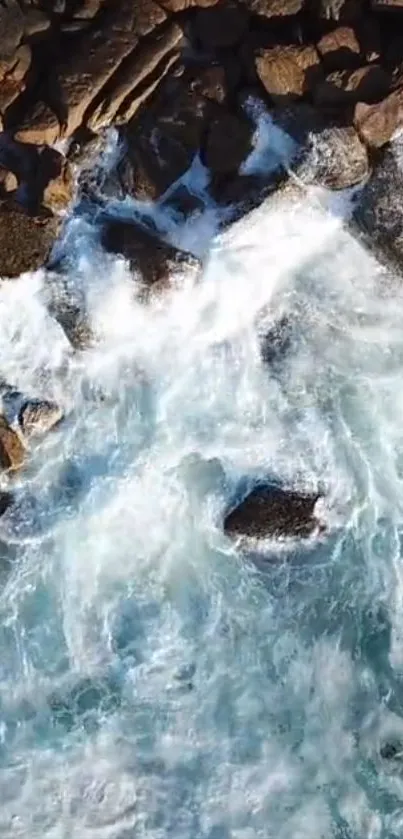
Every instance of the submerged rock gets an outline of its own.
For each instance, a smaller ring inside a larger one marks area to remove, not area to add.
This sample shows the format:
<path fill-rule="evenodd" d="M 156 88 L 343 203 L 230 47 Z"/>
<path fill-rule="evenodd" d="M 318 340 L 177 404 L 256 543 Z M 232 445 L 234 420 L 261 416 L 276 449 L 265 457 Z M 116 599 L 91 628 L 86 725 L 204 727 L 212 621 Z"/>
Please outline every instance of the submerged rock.
<path fill-rule="evenodd" d="M 29 400 L 24 403 L 21 408 L 18 415 L 18 421 L 21 429 L 26 436 L 41 436 L 57 425 L 63 417 L 63 410 L 54 402 L 46 400 Z"/>
<path fill-rule="evenodd" d="M 288 316 L 283 315 L 280 319 L 267 329 L 263 333 L 260 338 L 260 350 L 262 359 L 264 363 L 270 366 L 274 365 L 281 361 L 286 353 L 291 349 L 294 329 L 294 325 Z"/>
<path fill-rule="evenodd" d="M 105 249 L 113 253 L 122 255 L 129 261 L 132 270 L 138 271 L 142 282 L 147 286 L 164 285 L 172 281 L 189 269 L 194 272 L 199 269 L 200 262 L 191 254 L 181 250 L 161 240 L 156 233 L 149 230 L 135 222 L 112 219 L 105 223 L 102 232 L 101 240 Z"/>
<path fill-rule="evenodd" d="M 9 425 L 4 417 L 0 416 L 0 469 L 7 471 L 13 471 L 19 469 L 23 465 L 25 458 L 25 449 L 18 435 Z"/>
<path fill-rule="evenodd" d="M 226 515 L 224 522 L 224 532 L 231 537 L 244 537 L 258 539 L 278 537 L 305 538 L 310 536 L 321 525 L 315 514 L 315 506 L 320 497 L 319 494 L 305 494 L 290 490 L 285 490 L 273 485 L 260 485 L 250 492 L 238 506 Z"/>

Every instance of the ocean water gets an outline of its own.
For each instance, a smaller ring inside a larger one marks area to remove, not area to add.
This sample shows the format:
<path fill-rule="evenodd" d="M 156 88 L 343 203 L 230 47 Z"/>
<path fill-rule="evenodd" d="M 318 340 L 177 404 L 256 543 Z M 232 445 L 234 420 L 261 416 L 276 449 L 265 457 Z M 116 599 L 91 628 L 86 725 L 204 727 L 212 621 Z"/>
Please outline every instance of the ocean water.
<path fill-rule="evenodd" d="M 403 644 L 402 623 L 403 445 L 403 290 L 344 228 L 340 201 L 324 207 L 317 194 L 303 194 L 298 200 L 265 205 L 221 235 L 214 235 L 218 211 L 211 207 L 185 226 L 157 208 L 148 208 L 172 239 L 204 255 L 200 278 L 184 276 L 182 286 L 144 307 L 136 296 L 137 283 L 123 260 L 102 254 L 89 219 L 72 214 L 63 241 L 72 257 L 69 281 L 84 296 L 99 343 L 82 353 L 74 353 L 45 306 L 50 278 L 43 272 L 2 283 L 0 290 L 0 352 L 2 377 L 21 393 L 55 399 L 64 407 L 66 421 L 29 451 L 28 466 L 14 481 L 16 504 L 0 521 L 0 839 L 351 839 L 401 838 L 403 825 Z M 244 483 L 268 475 L 291 486 L 323 491 L 327 535 L 302 543 L 267 543 L 254 555 L 242 552 L 223 535 L 222 518 Z M 282 357 L 270 366 L 261 362 L 260 337 L 283 317 L 291 323 L 291 339 Z M 193 173 L 203 191 L 203 172 L 196 160 Z M 137 208 L 125 202 L 119 209 L 129 215 Z M 3 406 L 13 420 L 13 398 Z"/>

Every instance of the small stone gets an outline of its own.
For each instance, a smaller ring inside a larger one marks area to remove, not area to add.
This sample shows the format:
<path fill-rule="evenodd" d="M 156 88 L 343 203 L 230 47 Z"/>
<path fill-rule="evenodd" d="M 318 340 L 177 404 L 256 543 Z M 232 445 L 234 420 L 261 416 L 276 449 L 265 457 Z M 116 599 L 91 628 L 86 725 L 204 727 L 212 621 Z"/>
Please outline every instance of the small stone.
<path fill-rule="evenodd" d="M 4 471 L 14 471 L 18 469 L 23 465 L 25 458 L 25 449 L 18 435 L 9 425 L 4 417 L 0 417 L 0 468 Z"/>
<path fill-rule="evenodd" d="M 56 426 L 63 419 L 63 410 L 54 402 L 46 400 L 29 400 L 23 404 L 18 415 L 18 421 L 22 431 L 28 437 L 35 436 L 42 436 Z"/>

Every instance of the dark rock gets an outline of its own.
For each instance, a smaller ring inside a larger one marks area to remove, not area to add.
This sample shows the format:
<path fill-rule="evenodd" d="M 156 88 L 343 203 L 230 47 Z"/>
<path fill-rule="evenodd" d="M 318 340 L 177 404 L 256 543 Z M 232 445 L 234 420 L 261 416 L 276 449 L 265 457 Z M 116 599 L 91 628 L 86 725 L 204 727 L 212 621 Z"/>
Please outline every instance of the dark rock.
<path fill-rule="evenodd" d="M 314 4 L 313 8 L 317 10 L 318 16 L 328 20 L 332 20 L 350 24 L 361 18 L 363 11 L 363 4 L 362 0 L 314 0 Z"/>
<path fill-rule="evenodd" d="M 315 506 L 320 496 L 316 494 L 305 494 L 290 490 L 284 490 L 276 486 L 262 485 L 254 489 L 236 508 L 226 515 L 224 522 L 224 530 L 231 537 L 263 538 L 282 537 L 305 538 L 311 535 L 319 526 L 319 522 L 315 515 Z"/>
<path fill-rule="evenodd" d="M 18 416 L 18 421 L 21 429 L 26 436 L 30 437 L 41 436 L 57 425 L 63 417 L 63 412 L 57 403 L 47 400 L 27 400 L 21 407 Z"/>
<path fill-rule="evenodd" d="M 391 148 L 384 148 L 369 180 L 360 194 L 358 203 L 354 212 L 353 221 L 358 228 L 366 237 L 368 244 L 383 261 L 397 267 L 401 272 L 403 264 L 403 174 L 398 164 Z"/>
<path fill-rule="evenodd" d="M 308 103 L 302 102 L 295 102 L 290 104 L 285 108 L 275 108 L 270 112 L 275 124 L 292 137 L 297 144 L 304 147 L 312 133 L 316 133 L 322 131 L 326 126 L 326 120 L 323 113 L 317 108 Z"/>
<path fill-rule="evenodd" d="M 360 46 L 353 27 L 338 27 L 338 28 L 324 35 L 317 44 L 317 50 L 322 59 L 325 71 L 329 72 L 346 69 L 354 68 L 360 65 Z"/>
<path fill-rule="evenodd" d="M 390 88 L 390 76 L 383 68 L 377 65 L 368 65 L 352 71 L 347 70 L 333 73 L 329 75 L 315 87 L 314 94 L 315 104 L 320 107 L 332 107 L 341 108 L 354 105 L 358 102 L 372 103 L 377 102 L 387 95 Z"/>
<path fill-rule="evenodd" d="M 7 62 L 9 56 L 13 56 L 23 39 L 24 33 L 24 16 L 21 8 L 17 0 L 7 0 L 7 2 L 0 4 L 0 30 L 1 34 L 0 51 L 0 65 L 4 58 Z"/>
<path fill-rule="evenodd" d="M 124 135 L 127 146 L 126 159 L 133 168 L 132 181 L 134 185 L 147 184 L 145 191 L 150 198 L 158 198 L 189 168 L 195 155 L 199 151 L 209 118 L 218 106 L 202 95 L 192 90 L 190 78 L 170 79 L 161 86 L 155 99 L 144 111 L 127 126 Z M 139 197 L 137 193 L 132 197 Z"/>
<path fill-rule="evenodd" d="M 18 435 L 9 425 L 4 417 L 0 415 L 0 469 L 4 471 L 14 471 L 20 469 L 25 460 L 25 449 Z"/>
<path fill-rule="evenodd" d="M 29 216 L 21 207 L 4 201 L 0 206 L 0 276 L 4 278 L 15 278 L 28 271 L 35 271 L 46 263 L 51 250 L 59 231 L 59 221 L 53 217 Z"/>
<path fill-rule="evenodd" d="M 266 329 L 260 340 L 260 344 L 261 356 L 264 363 L 271 367 L 282 361 L 287 353 L 291 348 L 293 335 L 293 325 L 288 316 L 282 316 L 275 324 L 268 329 Z"/>
<path fill-rule="evenodd" d="M 322 77 L 322 70 L 318 51 L 312 46 L 291 46 L 278 46 L 264 50 L 256 59 L 256 70 L 259 77 L 268 94 L 276 101 L 299 99 L 309 93 Z"/>
<path fill-rule="evenodd" d="M 196 195 L 189 191 L 189 190 L 185 185 L 181 184 L 170 194 L 165 203 L 186 218 L 203 209 L 204 205 L 202 200 Z"/>
<path fill-rule="evenodd" d="M 3 61 L 3 71 L 1 71 L 1 60 L 0 64 L 0 114 L 4 117 L 9 107 L 19 96 L 25 90 L 26 84 L 26 77 L 31 64 L 32 53 L 29 44 L 24 44 L 17 49 L 9 60 L 7 66 Z"/>
<path fill-rule="evenodd" d="M 76 350 L 81 351 L 90 348 L 97 341 L 89 322 L 84 302 L 78 299 L 72 290 L 61 282 L 53 281 L 51 274 L 48 278 L 48 294 L 47 307 L 50 315 L 57 321 L 64 332 L 72 347 Z"/>
<path fill-rule="evenodd" d="M 305 184 L 318 184 L 332 190 L 345 189 L 361 183 L 367 176 L 369 172 L 369 162 L 367 148 L 361 141 L 355 129 L 351 127 L 337 127 L 333 126 L 312 135 L 302 163 L 298 171 L 298 176 Z"/>
<path fill-rule="evenodd" d="M 403 744 L 398 741 L 394 742 L 387 742 L 382 745 L 380 749 L 380 755 L 383 759 L 390 760 L 403 757 Z"/>
<path fill-rule="evenodd" d="M 190 85 L 191 89 L 196 95 L 205 97 L 207 99 L 220 104 L 224 103 L 228 95 L 228 86 L 226 70 L 222 65 L 217 65 L 205 68 L 202 68 L 191 81 Z"/>
<path fill-rule="evenodd" d="M 13 503 L 14 499 L 13 495 L 9 492 L 5 491 L 0 491 L 0 516 L 4 515 L 4 514 L 9 508 Z"/>
<path fill-rule="evenodd" d="M 403 11 L 403 0 L 371 0 L 371 6 L 374 11 Z"/>
<path fill-rule="evenodd" d="M 121 255 L 130 262 L 131 269 L 137 272 L 142 283 L 147 286 L 157 286 L 163 288 L 175 282 L 177 278 L 190 269 L 194 272 L 199 268 L 199 261 L 188 252 L 182 251 L 161 240 L 158 235 L 135 222 L 124 221 L 112 219 L 105 222 L 102 230 L 101 239 L 103 245 L 106 250 Z"/>
<path fill-rule="evenodd" d="M 14 138 L 22 143 L 44 145 L 42 144 L 52 145 L 59 139 L 61 131 L 60 121 L 48 104 L 40 100 L 36 102 L 29 108 L 24 116 L 19 123 L 17 128 L 14 132 Z"/>
<path fill-rule="evenodd" d="M 214 50 L 236 46 L 241 40 L 245 33 L 248 25 L 248 15 L 245 7 L 230 0 L 223 0 L 215 7 L 197 10 L 192 22 L 193 30 L 202 47 L 207 50 Z"/>
<path fill-rule="evenodd" d="M 161 0 L 160 5 L 168 12 L 179 12 L 192 7 L 200 7 L 204 8 L 217 5 L 219 0 Z"/>
<path fill-rule="evenodd" d="M 239 167 L 246 158 L 251 150 L 251 144 L 253 133 L 253 124 L 245 117 L 236 115 L 222 109 L 210 123 L 207 130 L 207 134 L 202 154 L 203 161 L 212 173 L 226 174 L 237 171 Z"/>
<path fill-rule="evenodd" d="M 359 101 L 355 108 L 354 115 L 354 123 L 357 130 L 362 139 L 369 147 L 376 148 L 380 148 L 389 142 L 393 135 L 403 124 L 403 88 L 393 92 L 382 101 L 376 104 L 370 105 Z"/>

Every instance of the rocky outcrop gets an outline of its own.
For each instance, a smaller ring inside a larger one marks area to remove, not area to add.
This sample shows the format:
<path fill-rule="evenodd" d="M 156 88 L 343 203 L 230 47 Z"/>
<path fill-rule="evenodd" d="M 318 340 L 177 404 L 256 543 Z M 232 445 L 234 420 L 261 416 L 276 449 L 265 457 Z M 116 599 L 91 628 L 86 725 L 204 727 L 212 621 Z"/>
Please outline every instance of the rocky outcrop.
<path fill-rule="evenodd" d="M 403 263 L 403 171 L 396 158 L 394 153 L 390 148 L 386 148 L 381 155 L 368 182 L 359 197 L 358 203 L 355 209 L 353 221 L 360 232 L 364 235 L 368 245 L 380 258 L 382 262 L 386 262 L 400 273 Z"/>
<path fill-rule="evenodd" d="M 233 537 L 244 537 L 254 539 L 281 538 L 307 538 L 320 528 L 320 523 L 315 514 L 316 504 L 320 496 L 316 494 L 305 494 L 271 485 L 264 485 L 257 487 L 234 509 L 226 515 L 224 522 L 224 530 L 227 535 Z"/>
<path fill-rule="evenodd" d="M 55 240 L 59 232 L 60 224 L 57 218 L 52 216 L 30 216 L 18 205 L 9 201 L 2 201 L 0 205 L 0 278 L 15 278 L 26 272 L 37 270 L 46 263 Z"/>
<path fill-rule="evenodd" d="M 137 223 L 113 219 L 105 221 L 102 232 L 102 244 L 106 250 L 122 256 L 129 261 L 131 269 L 135 272 L 141 283 L 148 287 L 163 288 L 169 284 L 174 284 L 177 279 L 190 271 L 195 274 L 199 268 L 199 262 L 193 255 L 176 248 L 160 239 L 157 233 L 147 229 Z"/>
<path fill-rule="evenodd" d="M 25 449 L 18 435 L 9 425 L 4 417 L 0 416 L 0 469 L 4 471 L 14 471 L 18 469 L 23 465 L 25 458 Z"/>
<path fill-rule="evenodd" d="M 18 414 L 18 422 L 22 432 L 27 437 L 39 437 L 45 434 L 57 425 L 63 417 L 63 412 L 57 403 L 47 400 L 27 400 L 21 407 Z"/>

